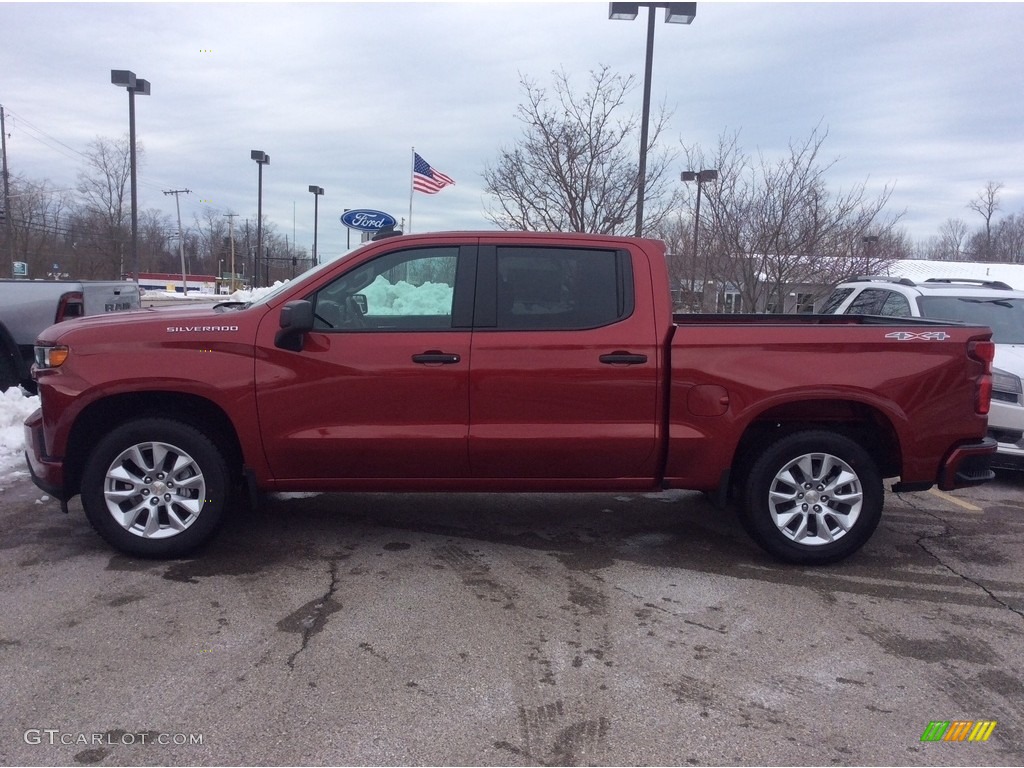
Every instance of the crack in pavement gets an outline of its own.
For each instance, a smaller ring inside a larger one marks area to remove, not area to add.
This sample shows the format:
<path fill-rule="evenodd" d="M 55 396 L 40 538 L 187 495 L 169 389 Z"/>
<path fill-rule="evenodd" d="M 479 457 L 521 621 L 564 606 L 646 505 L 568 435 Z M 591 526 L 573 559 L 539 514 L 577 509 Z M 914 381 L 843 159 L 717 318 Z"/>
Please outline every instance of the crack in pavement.
<path fill-rule="evenodd" d="M 330 581 L 327 589 L 322 596 L 310 601 L 277 623 L 277 630 L 301 634 L 301 643 L 299 648 L 289 656 L 287 663 L 289 669 L 294 669 L 297 657 L 306 650 L 312 637 L 323 629 L 329 616 L 342 608 L 342 604 L 334 598 L 339 582 L 339 560 L 344 558 L 334 557 L 327 559 L 329 563 Z"/>
<path fill-rule="evenodd" d="M 952 525 L 932 511 L 915 503 L 914 499 L 904 497 L 898 494 L 901 500 L 910 507 L 935 519 L 942 527 L 942 532 L 935 534 L 923 534 L 917 538 L 916 543 L 923 551 L 935 560 L 938 564 L 963 581 L 983 591 L 991 600 L 1024 619 L 1024 611 L 1009 604 L 980 582 L 960 572 L 952 566 L 945 562 L 939 554 L 931 550 L 926 544 L 927 540 L 949 538 L 954 534 Z"/>

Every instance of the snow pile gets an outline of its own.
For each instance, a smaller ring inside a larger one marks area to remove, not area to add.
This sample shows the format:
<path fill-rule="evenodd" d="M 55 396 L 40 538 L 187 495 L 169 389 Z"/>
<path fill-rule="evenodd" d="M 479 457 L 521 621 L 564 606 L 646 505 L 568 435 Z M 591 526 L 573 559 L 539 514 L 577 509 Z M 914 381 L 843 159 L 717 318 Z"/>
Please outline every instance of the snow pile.
<path fill-rule="evenodd" d="M 217 298 L 223 301 L 235 301 L 248 302 L 257 300 L 267 293 L 277 290 L 280 286 L 289 281 L 276 281 L 272 286 L 260 288 L 248 289 L 240 289 L 229 295 Z"/>
<path fill-rule="evenodd" d="M 158 297 L 162 299 L 179 299 L 184 303 L 197 298 L 204 298 L 213 301 L 239 301 L 244 302 L 255 301 L 263 295 L 283 285 L 282 281 L 276 281 L 273 286 L 253 289 L 239 289 L 229 295 L 206 293 L 196 290 L 190 289 L 187 295 L 177 291 L 141 290 L 142 296 Z"/>
<path fill-rule="evenodd" d="M 23 454 L 24 444 L 23 420 L 39 406 L 39 396 L 27 396 L 20 387 L 13 387 L 0 394 L 0 486 L 7 480 L 28 476 L 28 471 Z"/>
<path fill-rule="evenodd" d="M 390 283 L 384 276 L 379 275 L 374 282 L 360 292 L 366 296 L 368 306 L 367 315 L 447 315 L 451 313 L 453 290 L 452 286 L 427 282 L 417 287 L 401 279 L 395 284 Z"/>

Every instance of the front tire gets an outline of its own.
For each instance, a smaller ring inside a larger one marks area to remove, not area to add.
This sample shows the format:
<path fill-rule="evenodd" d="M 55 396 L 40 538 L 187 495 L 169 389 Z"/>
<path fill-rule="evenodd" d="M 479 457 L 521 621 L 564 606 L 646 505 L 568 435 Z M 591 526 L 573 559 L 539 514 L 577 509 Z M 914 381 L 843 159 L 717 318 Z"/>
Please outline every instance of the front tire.
<path fill-rule="evenodd" d="M 212 441 L 192 426 L 166 418 L 144 418 L 121 425 L 100 440 L 83 469 L 81 498 L 88 519 L 97 532 L 113 547 L 130 555 L 153 558 L 171 558 L 186 555 L 210 539 L 225 516 L 230 488 L 229 475 L 223 455 Z"/>
<path fill-rule="evenodd" d="M 840 434 L 824 431 L 810 430 L 791 434 L 770 445 L 752 465 L 745 487 L 740 519 L 748 533 L 767 552 L 787 562 L 799 564 L 824 564 L 838 561 L 860 549 L 872 535 L 880 520 L 884 497 L 882 478 L 876 463 L 860 444 Z"/>

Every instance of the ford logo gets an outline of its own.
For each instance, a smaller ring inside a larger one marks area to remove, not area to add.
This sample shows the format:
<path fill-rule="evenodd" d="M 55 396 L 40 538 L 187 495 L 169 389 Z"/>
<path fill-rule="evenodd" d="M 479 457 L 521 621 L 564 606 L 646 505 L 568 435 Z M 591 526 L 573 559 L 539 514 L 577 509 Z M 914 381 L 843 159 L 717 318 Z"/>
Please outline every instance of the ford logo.
<path fill-rule="evenodd" d="M 397 220 L 392 216 L 384 212 L 371 209 L 353 209 L 344 213 L 340 218 L 341 223 L 348 228 L 366 232 L 375 232 L 381 229 L 393 227 L 397 224 Z"/>

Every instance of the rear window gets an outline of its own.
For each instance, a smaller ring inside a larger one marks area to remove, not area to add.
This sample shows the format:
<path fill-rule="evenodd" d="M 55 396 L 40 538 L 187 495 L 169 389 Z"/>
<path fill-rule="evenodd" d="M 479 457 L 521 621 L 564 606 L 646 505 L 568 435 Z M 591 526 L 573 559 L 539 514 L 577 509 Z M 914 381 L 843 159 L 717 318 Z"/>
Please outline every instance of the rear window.
<path fill-rule="evenodd" d="M 819 311 L 822 314 L 834 314 L 852 292 L 852 288 L 835 289 L 828 298 L 823 303 Z"/>
<path fill-rule="evenodd" d="M 984 325 L 992 328 L 994 342 L 1002 344 L 1024 344 L 1024 299 L 1004 297 L 975 297 L 929 296 L 917 298 L 921 315 L 928 318 Z"/>
<path fill-rule="evenodd" d="M 886 299 L 891 292 L 887 290 L 869 288 L 862 291 L 853 301 L 846 311 L 846 314 L 865 314 L 876 315 L 881 313 L 881 308 Z"/>

